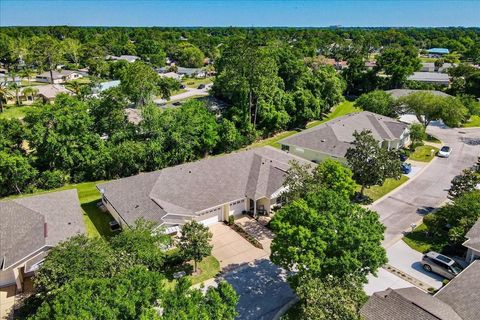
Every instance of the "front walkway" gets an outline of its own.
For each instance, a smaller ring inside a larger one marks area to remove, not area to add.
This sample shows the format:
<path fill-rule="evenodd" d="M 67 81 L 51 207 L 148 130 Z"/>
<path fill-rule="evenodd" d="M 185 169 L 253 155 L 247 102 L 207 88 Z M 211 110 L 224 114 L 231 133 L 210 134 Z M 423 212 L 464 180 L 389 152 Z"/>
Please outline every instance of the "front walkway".
<path fill-rule="evenodd" d="M 257 221 L 249 216 L 245 215 L 235 220 L 235 223 L 242 227 L 247 233 L 261 243 L 265 251 L 270 255 L 270 246 L 274 236 L 273 232 Z"/>
<path fill-rule="evenodd" d="M 235 231 L 228 226 L 222 223 L 218 223 L 209 227 L 213 235 L 211 242 L 213 246 L 212 254 L 220 263 L 220 268 L 223 270 L 230 270 L 244 264 L 261 258 L 268 257 L 270 253 L 255 247 Z"/>

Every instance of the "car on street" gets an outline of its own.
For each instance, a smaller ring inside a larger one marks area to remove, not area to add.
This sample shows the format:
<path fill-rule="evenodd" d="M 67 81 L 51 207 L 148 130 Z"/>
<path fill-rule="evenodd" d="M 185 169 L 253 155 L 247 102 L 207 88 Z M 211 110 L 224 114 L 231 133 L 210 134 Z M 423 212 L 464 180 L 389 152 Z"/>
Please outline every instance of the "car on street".
<path fill-rule="evenodd" d="M 180 89 L 186 89 L 186 86 L 183 84 L 181 84 L 180 87 Z"/>
<path fill-rule="evenodd" d="M 409 174 L 412 170 L 411 164 L 405 162 L 401 164 L 401 169 L 403 174 Z"/>
<path fill-rule="evenodd" d="M 447 158 L 450 156 L 452 149 L 448 146 L 444 146 L 439 150 L 437 155 L 440 157 Z"/>
<path fill-rule="evenodd" d="M 204 89 L 206 87 L 205 84 L 200 84 L 198 87 L 198 89 Z"/>
<path fill-rule="evenodd" d="M 452 279 L 462 271 L 462 267 L 454 260 L 446 256 L 436 252 L 430 251 L 423 256 L 422 261 L 423 269 L 428 272 L 436 273 L 448 279 Z"/>
<path fill-rule="evenodd" d="M 401 152 L 400 156 L 399 156 L 401 161 L 403 162 L 407 160 L 408 156 L 406 154 L 402 153 Z"/>

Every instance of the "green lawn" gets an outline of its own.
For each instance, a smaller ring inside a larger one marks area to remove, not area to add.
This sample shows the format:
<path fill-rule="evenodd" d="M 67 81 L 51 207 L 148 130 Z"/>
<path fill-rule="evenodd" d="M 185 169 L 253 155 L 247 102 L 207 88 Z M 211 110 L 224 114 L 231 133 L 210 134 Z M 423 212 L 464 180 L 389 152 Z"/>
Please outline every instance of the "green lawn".
<path fill-rule="evenodd" d="M 201 84 L 205 84 L 205 85 L 213 82 L 213 77 L 209 77 L 205 78 L 188 78 L 183 80 L 182 83 L 188 87 L 192 88 L 196 88 Z"/>
<path fill-rule="evenodd" d="M 313 121 L 308 124 L 307 123 L 307 128 L 310 128 L 321 124 L 336 118 L 339 117 L 352 113 L 361 111 L 361 109 L 355 107 L 353 102 L 349 101 L 345 101 L 333 108 L 333 109 L 328 116 L 321 120 L 319 120 Z"/>
<path fill-rule="evenodd" d="M 372 201 L 375 201 L 379 199 L 383 196 L 387 194 L 409 180 L 408 176 L 402 175 L 400 179 L 397 179 L 399 180 L 388 178 L 382 186 L 374 186 L 365 190 L 365 195 L 369 197 Z"/>
<path fill-rule="evenodd" d="M 402 238 L 405 243 L 413 249 L 420 252 L 424 253 L 432 250 L 434 251 L 441 252 L 444 246 L 448 243 L 448 239 L 437 239 L 433 237 L 428 235 L 428 229 L 426 225 L 422 223 L 418 226 L 412 232 L 408 233 Z"/>
<path fill-rule="evenodd" d="M 467 123 L 464 124 L 464 127 L 480 127 L 480 116 L 472 116 Z"/>
<path fill-rule="evenodd" d="M 25 117 L 27 111 L 32 110 L 36 107 L 32 106 L 8 106 L 3 110 L 6 110 L 2 113 L 0 113 L 0 118 L 7 119 L 14 119 L 12 118 L 20 119 L 24 117 Z"/>
<path fill-rule="evenodd" d="M 330 114 L 322 120 L 318 120 L 310 122 L 306 127 L 309 128 L 319 125 L 328 121 L 347 114 L 355 112 L 360 111 L 359 109 L 354 107 L 353 103 L 349 101 L 344 101 L 334 108 Z M 255 147 L 272 146 L 280 149 L 280 144 L 277 142 L 285 138 L 300 132 L 300 130 L 292 130 L 290 131 L 285 131 L 278 134 L 273 137 L 265 139 L 253 143 L 247 148 Z"/>
<path fill-rule="evenodd" d="M 30 82 L 27 80 L 22 80 L 21 82 L 21 86 L 33 86 L 44 85 L 48 83 L 40 82 L 39 82 L 32 80 Z"/>
<path fill-rule="evenodd" d="M 425 145 L 423 146 L 418 146 L 415 150 L 415 151 L 410 154 L 409 159 L 414 161 L 427 162 L 431 161 L 435 156 L 438 150 L 438 148 L 429 145 Z M 434 152 L 430 151 L 434 149 Z"/>
<path fill-rule="evenodd" d="M 193 285 L 200 283 L 204 281 L 215 277 L 220 271 L 220 266 L 219 262 L 216 258 L 212 256 L 209 256 L 205 258 L 198 264 L 198 267 L 201 271 L 200 275 L 190 276 L 189 277 Z"/>

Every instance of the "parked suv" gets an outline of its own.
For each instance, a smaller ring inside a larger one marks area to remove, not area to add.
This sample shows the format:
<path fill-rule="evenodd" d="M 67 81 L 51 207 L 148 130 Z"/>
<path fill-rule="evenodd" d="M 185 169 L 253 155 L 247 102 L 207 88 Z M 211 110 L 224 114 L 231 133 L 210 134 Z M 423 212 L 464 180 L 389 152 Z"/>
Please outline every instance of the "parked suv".
<path fill-rule="evenodd" d="M 424 255 L 422 259 L 423 268 L 427 271 L 436 273 L 448 279 L 452 279 L 462 271 L 462 269 L 460 265 L 452 259 L 444 255 L 431 251 Z"/>

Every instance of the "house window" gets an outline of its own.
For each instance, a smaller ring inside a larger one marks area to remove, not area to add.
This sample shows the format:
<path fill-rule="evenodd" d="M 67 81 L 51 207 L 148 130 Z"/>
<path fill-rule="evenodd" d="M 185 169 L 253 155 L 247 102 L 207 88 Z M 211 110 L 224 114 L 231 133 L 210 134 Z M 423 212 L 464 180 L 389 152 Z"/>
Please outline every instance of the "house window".
<path fill-rule="evenodd" d="M 290 149 L 291 148 L 287 145 L 281 145 L 281 149 L 284 151 L 287 151 L 287 153 Z"/>
<path fill-rule="evenodd" d="M 296 151 L 299 152 L 303 153 L 305 151 L 303 150 L 305 149 L 296 147 Z"/>

